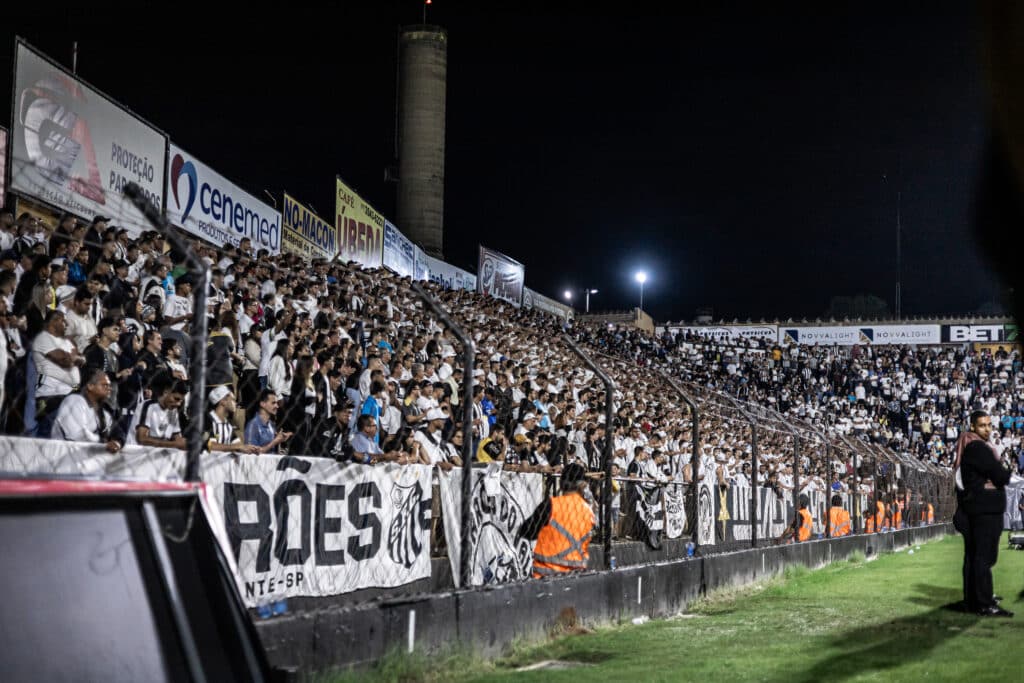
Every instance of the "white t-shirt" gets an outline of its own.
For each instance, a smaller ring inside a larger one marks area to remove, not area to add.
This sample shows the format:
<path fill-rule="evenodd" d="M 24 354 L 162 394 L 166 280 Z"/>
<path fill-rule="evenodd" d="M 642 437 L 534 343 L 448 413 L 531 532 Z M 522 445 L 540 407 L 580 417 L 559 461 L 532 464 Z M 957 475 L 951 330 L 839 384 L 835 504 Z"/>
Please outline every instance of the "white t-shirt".
<path fill-rule="evenodd" d="M 58 396 L 67 394 L 75 390 L 80 383 L 80 375 L 78 367 L 73 367 L 69 369 L 62 368 L 48 358 L 46 354 L 54 350 L 60 350 L 71 353 L 74 348 L 73 343 L 68 339 L 56 337 L 44 330 L 37 335 L 32 346 L 33 357 L 39 376 L 36 391 L 38 397 Z"/>
<path fill-rule="evenodd" d="M 127 437 L 127 445 L 137 445 L 137 428 L 143 426 L 149 428 L 149 436 L 153 438 L 171 440 L 181 433 L 177 410 L 168 411 L 162 408 L 156 399 L 151 399 L 144 402 L 137 410 L 131 422 Z"/>
<path fill-rule="evenodd" d="M 79 392 L 67 396 L 62 402 L 58 410 L 52 430 L 52 438 L 65 440 L 97 443 L 101 441 L 99 418 L 97 410 L 90 406 L 85 398 Z M 113 419 L 108 415 L 103 415 L 107 421 L 105 426 L 108 430 Z"/>
<path fill-rule="evenodd" d="M 73 342 L 79 351 L 84 351 L 98 332 L 96 323 L 88 313 L 84 315 L 80 315 L 69 308 L 66 312 L 65 316 L 67 324 L 66 326 L 65 337 Z"/>
<path fill-rule="evenodd" d="M 192 299 L 175 294 L 168 297 L 164 306 L 163 313 L 165 317 L 177 318 L 183 316 L 191 318 L 193 310 L 193 304 Z M 187 319 L 169 326 L 174 330 L 183 331 Z"/>
<path fill-rule="evenodd" d="M 443 448 L 440 433 L 428 436 L 424 430 L 417 430 L 413 436 L 413 440 L 421 444 L 421 449 L 427 456 L 432 464 L 436 464 L 445 461 L 445 452 Z M 433 441 L 436 440 L 436 445 Z"/>

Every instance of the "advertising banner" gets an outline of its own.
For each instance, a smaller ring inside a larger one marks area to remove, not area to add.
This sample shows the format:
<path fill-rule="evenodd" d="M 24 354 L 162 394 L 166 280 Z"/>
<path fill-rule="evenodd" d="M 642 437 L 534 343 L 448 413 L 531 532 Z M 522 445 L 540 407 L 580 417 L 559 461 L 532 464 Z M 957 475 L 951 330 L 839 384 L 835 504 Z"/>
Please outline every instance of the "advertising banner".
<path fill-rule="evenodd" d="M 479 253 L 477 287 L 477 292 L 510 302 L 516 306 L 521 306 L 525 281 L 525 268 L 522 264 L 499 252 L 480 246 Z"/>
<path fill-rule="evenodd" d="M 136 182 L 155 206 L 163 209 L 166 137 L 157 130 L 19 41 L 16 45 L 12 127 L 10 145 L 10 191 L 23 194 L 90 220 L 97 215 L 109 217 L 114 225 L 125 228 L 134 236 L 153 227 L 121 193 L 127 182 Z"/>
<path fill-rule="evenodd" d="M 8 131 L 4 128 L 0 127 L 0 207 L 6 206 L 6 183 L 7 157 Z"/>
<path fill-rule="evenodd" d="M 531 577 L 534 542 L 518 537 L 518 530 L 541 502 L 544 495 L 543 478 L 540 474 L 503 472 L 499 464 L 491 464 L 485 469 L 472 469 L 471 509 L 472 586 L 519 581 Z M 461 486 L 462 470 L 458 468 L 448 472 L 438 471 L 445 534 L 455 587 L 460 588 L 461 570 Z"/>
<path fill-rule="evenodd" d="M 422 254 L 423 261 L 427 267 L 429 281 L 439 284 L 446 289 L 463 289 L 476 292 L 477 278 L 472 274 L 426 254 Z"/>
<path fill-rule="evenodd" d="M 931 344 L 941 343 L 940 326 L 923 324 L 919 325 L 909 324 L 905 325 L 816 326 L 799 327 L 795 326 L 778 326 L 778 341 L 783 344 L 820 345 L 835 345 L 846 346 L 874 344 L 879 345 Z"/>
<path fill-rule="evenodd" d="M 196 236 L 218 245 L 238 246 L 243 238 L 249 237 L 254 252 L 265 248 L 273 255 L 279 254 L 281 247 L 281 216 L 276 209 L 255 198 L 177 146 L 170 144 L 170 163 L 167 181 L 167 218 L 173 224 Z"/>
<path fill-rule="evenodd" d="M 544 296 L 528 288 L 524 288 L 523 293 L 522 307 L 526 309 L 536 309 L 563 319 L 567 320 L 571 318 L 573 313 L 572 307 L 559 302 Z"/>
<path fill-rule="evenodd" d="M 705 326 L 670 327 L 666 329 L 672 334 L 681 335 L 689 334 L 717 341 L 734 341 L 742 339 L 762 339 L 772 341 L 778 341 L 778 326 L 770 324 L 762 325 L 739 325 Z"/>
<path fill-rule="evenodd" d="M 336 224 L 340 254 L 339 259 L 344 262 L 355 262 L 366 268 L 379 268 L 382 264 L 382 252 L 385 220 L 382 215 L 339 178 L 336 178 Z"/>
<path fill-rule="evenodd" d="M 420 248 L 414 246 L 414 256 L 415 260 L 414 269 L 414 279 L 423 281 L 430 280 L 430 267 L 427 259 L 429 258 Z"/>
<path fill-rule="evenodd" d="M 389 221 L 385 220 L 383 244 L 383 265 L 401 276 L 414 278 L 416 270 L 416 253 L 417 249 L 413 243 L 409 240 Z"/>
<path fill-rule="evenodd" d="M 337 252 L 337 235 L 335 226 L 317 216 L 313 212 L 285 192 L 283 201 L 282 222 L 282 243 L 281 247 L 284 252 L 298 255 L 310 260 L 315 259 L 333 259 Z"/>
<path fill-rule="evenodd" d="M 967 324 L 963 325 L 941 325 L 941 342 L 948 343 L 991 342 L 1017 341 L 1017 324 L 991 324 L 987 325 L 979 324 Z"/>

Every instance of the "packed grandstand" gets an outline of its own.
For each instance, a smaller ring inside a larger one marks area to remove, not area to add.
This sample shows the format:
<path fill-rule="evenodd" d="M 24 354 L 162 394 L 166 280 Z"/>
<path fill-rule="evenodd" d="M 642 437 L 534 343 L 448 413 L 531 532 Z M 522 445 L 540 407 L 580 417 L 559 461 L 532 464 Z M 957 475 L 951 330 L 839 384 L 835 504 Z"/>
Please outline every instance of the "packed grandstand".
<path fill-rule="evenodd" d="M 3 377 L 1 469 L 8 472 L 177 479 L 184 477 L 190 401 L 198 379 L 190 355 L 204 347 L 201 477 L 213 491 L 245 603 L 253 608 L 279 596 L 333 596 L 365 588 L 396 589 L 436 575 L 430 556 L 451 560 L 451 582 L 491 583 L 529 578 L 535 552 L 522 530 L 568 468 L 585 471 L 583 493 L 606 543 L 598 568 L 615 567 L 611 539 L 639 541 L 656 553 L 666 540 L 691 539 L 690 553 L 784 541 L 801 505 L 810 506 L 812 521 L 794 540 L 928 524 L 951 516 L 951 463 L 971 410 L 985 407 L 998 427 L 992 443 L 1009 468 L 1020 467 L 1024 426 L 1024 371 L 1010 320 L 973 332 L 970 319 L 935 325 L 850 323 L 832 328 L 771 324 L 756 330 L 694 326 L 644 330 L 632 323 L 582 315 L 525 287 L 522 263 L 483 247 L 477 276 L 425 254 L 339 179 L 335 179 L 338 222 L 326 222 L 285 194 L 280 214 L 199 162 L 142 121 L 110 103 L 108 110 L 91 113 L 138 142 L 130 151 L 116 140 L 101 175 L 111 186 L 97 188 L 33 155 L 36 129 L 12 130 L 10 185 L 18 209 L 0 213 L 0 373 Z M 27 92 L 26 119 L 51 116 L 71 78 L 19 42 L 16 86 Z M 136 181 L 169 225 L 150 224 L 120 193 L 127 181 Z M 472 339 L 473 370 L 463 365 L 467 350 L 432 300 Z M 205 310 L 193 309 L 203 268 L 210 273 Z M 458 536 L 473 536 L 474 562 L 460 563 Z M 473 479 L 470 499 L 457 493 L 465 472 Z M 471 421 L 463 421 L 467 387 L 472 394 Z M 350 489 L 346 515 L 337 512 Z M 95 194 L 106 195 L 100 214 Z M 584 547 L 577 567 L 588 566 Z"/>

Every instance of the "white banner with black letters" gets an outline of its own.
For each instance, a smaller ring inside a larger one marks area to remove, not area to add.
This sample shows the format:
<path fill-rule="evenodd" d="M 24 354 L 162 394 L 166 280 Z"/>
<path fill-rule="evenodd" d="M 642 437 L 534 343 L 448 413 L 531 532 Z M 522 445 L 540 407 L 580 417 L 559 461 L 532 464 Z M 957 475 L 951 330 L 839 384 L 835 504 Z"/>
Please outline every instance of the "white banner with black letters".
<path fill-rule="evenodd" d="M 228 540 L 238 564 L 240 589 L 247 606 L 288 597 L 334 595 L 365 588 L 397 587 L 430 576 L 429 525 L 431 506 L 431 468 L 426 466 L 372 466 L 339 464 L 330 459 L 263 455 L 218 459 L 215 465 L 202 467 L 202 476 L 223 514 Z"/>
<path fill-rule="evenodd" d="M 533 558 L 533 541 L 516 537 L 523 522 L 533 513 L 544 497 L 543 477 L 539 474 L 502 472 L 499 465 L 486 468 L 474 468 L 472 472 L 471 505 L 472 585 L 479 585 L 512 582 L 530 578 Z M 440 490 L 445 535 L 455 586 L 460 587 L 461 548 L 462 470 L 456 469 L 449 472 L 439 472 Z"/>

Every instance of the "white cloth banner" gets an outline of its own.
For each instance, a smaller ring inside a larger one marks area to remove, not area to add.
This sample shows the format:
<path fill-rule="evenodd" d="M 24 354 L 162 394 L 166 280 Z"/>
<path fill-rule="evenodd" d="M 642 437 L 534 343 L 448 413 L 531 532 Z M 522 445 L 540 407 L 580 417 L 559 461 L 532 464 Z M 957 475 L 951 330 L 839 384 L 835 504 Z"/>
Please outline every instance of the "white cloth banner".
<path fill-rule="evenodd" d="M 27 195 L 89 220 L 98 214 L 110 218 L 113 224 L 127 229 L 134 236 L 153 227 L 121 192 L 129 181 L 136 183 L 159 210 L 163 205 L 166 139 L 163 134 L 19 41 L 16 46 L 13 117 L 10 150 L 10 190 Z"/>
<path fill-rule="evenodd" d="M 262 455 L 210 459 L 202 468 L 202 477 L 223 515 L 227 537 L 238 565 L 240 591 L 248 607 L 286 597 L 335 595 L 365 588 L 397 587 L 430 576 L 429 534 L 431 503 L 431 468 L 427 466 L 385 466 L 343 465 L 329 459 Z"/>
<path fill-rule="evenodd" d="M 432 491 L 430 466 L 342 465 L 328 458 L 203 454 L 200 470 L 207 501 L 216 513 L 208 515 L 218 535 L 231 549 L 231 558 L 237 561 L 239 589 L 247 606 L 288 597 L 333 595 L 371 587 L 396 587 L 430 576 L 429 533 Z M 47 475 L 62 474 L 153 481 L 181 481 L 185 458 L 184 451 L 130 446 L 111 456 L 103 445 L 7 437 L 0 440 L 0 471 Z"/>
<path fill-rule="evenodd" d="M 472 586 L 519 581 L 531 577 L 534 542 L 516 537 L 523 523 L 536 509 L 544 498 L 543 477 L 539 474 L 502 472 L 498 463 L 485 468 L 474 468 L 471 494 Z M 455 586 L 460 588 L 461 547 L 462 469 L 454 469 L 449 472 L 439 472 L 440 490 L 445 535 Z"/>

